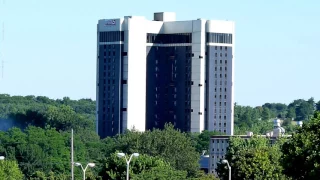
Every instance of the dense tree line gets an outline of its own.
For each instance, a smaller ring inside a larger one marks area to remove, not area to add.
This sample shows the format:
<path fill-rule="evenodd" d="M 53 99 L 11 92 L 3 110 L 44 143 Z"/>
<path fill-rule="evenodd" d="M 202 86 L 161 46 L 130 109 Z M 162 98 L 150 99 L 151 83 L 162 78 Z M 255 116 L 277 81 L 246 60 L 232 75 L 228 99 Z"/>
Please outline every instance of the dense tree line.
<path fill-rule="evenodd" d="M 6 160 L 0 163 L 0 174 L 4 173 L 8 176 L 24 177 L 26 179 L 70 179 L 70 133 L 71 127 L 75 132 L 74 142 L 75 156 L 75 161 L 83 163 L 94 162 L 98 165 L 87 172 L 88 179 L 122 179 L 125 175 L 125 161 L 115 156 L 118 151 L 128 154 L 139 152 L 141 156 L 132 160 L 130 172 L 132 179 L 192 179 L 196 180 L 215 179 L 211 176 L 205 175 L 199 171 L 198 159 L 203 150 L 208 150 L 210 136 L 220 133 L 205 131 L 201 133 L 183 133 L 168 124 L 164 130 L 155 130 L 142 133 L 132 130 L 118 136 L 106 138 L 101 140 L 95 132 L 95 101 L 89 99 L 73 100 L 66 98 L 54 100 L 41 96 L 11 96 L 4 94 L 0 94 L 0 123 L 1 127 L 0 136 L 0 154 L 5 156 Z M 235 130 L 237 134 L 243 134 L 247 131 L 252 131 L 257 134 L 262 134 L 272 129 L 271 120 L 276 117 L 282 119 L 285 127 L 291 134 L 296 128 L 292 120 L 300 120 L 313 123 L 312 116 L 315 110 L 320 110 L 320 102 L 316 103 L 311 97 L 309 100 L 296 100 L 288 105 L 277 103 L 267 103 L 258 107 L 242 106 L 235 104 Z M 239 170 L 238 174 L 244 171 L 247 175 L 240 177 L 256 177 L 266 175 L 272 177 L 283 177 L 281 167 L 291 168 L 278 163 L 289 161 L 284 158 L 280 162 L 281 148 L 291 146 L 281 144 L 271 147 L 267 146 L 267 142 L 260 142 L 254 138 L 251 143 L 234 140 L 234 144 L 242 144 L 245 148 L 249 143 L 254 149 L 243 148 L 238 150 L 239 154 L 230 154 L 226 157 L 239 160 L 239 164 L 244 163 L 248 165 Z M 263 166 L 251 167 L 250 162 L 259 160 L 259 158 L 268 163 Z M 81 178 L 81 169 L 75 166 L 75 178 Z M 263 169 L 263 173 L 252 176 L 247 173 Z M 275 163 L 281 171 L 272 170 L 268 165 Z M 291 175 L 285 172 L 287 176 Z"/>
<path fill-rule="evenodd" d="M 320 110 L 320 101 L 316 103 L 313 98 L 307 100 L 299 99 L 294 101 L 288 105 L 280 103 L 266 103 L 261 106 L 254 107 L 246 106 L 241 106 L 235 103 L 234 111 L 235 134 L 245 134 L 246 131 L 251 131 L 257 134 L 263 134 L 268 130 L 272 129 L 272 120 L 276 118 L 283 120 L 282 124 L 288 133 L 293 132 L 296 126 L 296 121 L 308 121 L 313 115 L 315 110 Z"/>

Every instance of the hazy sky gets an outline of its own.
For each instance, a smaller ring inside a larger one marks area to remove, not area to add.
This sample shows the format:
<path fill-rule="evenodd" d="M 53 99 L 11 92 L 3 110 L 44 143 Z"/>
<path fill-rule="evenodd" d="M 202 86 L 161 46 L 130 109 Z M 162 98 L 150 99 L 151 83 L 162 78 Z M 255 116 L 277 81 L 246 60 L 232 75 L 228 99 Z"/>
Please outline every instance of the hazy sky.
<path fill-rule="evenodd" d="M 290 103 L 293 99 L 314 97 L 316 100 L 320 100 L 320 75 L 318 75 L 320 64 L 319 51 L 320 33 L 320 1 L 303 0 L 218 0 L 198 0 L 194 1 L 184 0 L 163 0 L 159 1 L 143 0 L 120 0 L 116 1 L 100 0 L 5 0 L 5 4 L 0 0 L 0 20 L 5 26 L 3 42 L 1 26 L 0 53 L 0 60 L 5 59 L 4 78 L 0 80 L 0 93 L 7 93 L 11 95 L 41 95 L 53 98 L 61 98 L 68 95 L 71 99 L 88 98 L 95 99 L 96 63 L 96 26 L 98 19 L 122 17 L 128 15 L 146 16 L 150 21 L 153 17 L 153 12 L 168 11 L 176 12 L 178 20 L 187 20 L 201 18 L 207 19 L 230 20 L 236 22 L 235 69 L 235 102 L 244 105 L 260 105 L 266 102 L 275 102 Z"/>

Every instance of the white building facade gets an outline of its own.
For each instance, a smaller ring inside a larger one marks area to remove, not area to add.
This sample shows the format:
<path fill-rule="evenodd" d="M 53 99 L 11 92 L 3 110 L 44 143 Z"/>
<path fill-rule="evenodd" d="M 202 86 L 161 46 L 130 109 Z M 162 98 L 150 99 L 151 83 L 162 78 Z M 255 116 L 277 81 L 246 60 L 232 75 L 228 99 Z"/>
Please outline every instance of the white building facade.
<path fill-rule="evenodd" d="M 234 137 L 238 137 L 244 139 L 249 139 L 253 137 L 253 133 L 251 132 L 247 132 L 247 135 L 215 135 L 210 138 L 209 151 L 209 159 L 208 172 L 217 175 L 216 171 L 217 165 L 221 160 L 225 159 L 225 156 L 227 152 L 227 150 L 229 146 L 229 142 L 230 138 Z M 288 138 L 292 136 L 290 135 L 285 135 L 285 129 L 282 127 L 279 119 L 275 119 L 273 122 L 273 127 L 274 129 L 272 131 L 266 132 L 266 135 L 255 135 L 258 137 L 268 138 L 270 140 L 270 144 L 272 144 L 276 142 L 279 137 L 284 137 Z"/>
<path fill-rule="evenodd" d="M 227 21 L 205 20 L 201 19 L 186 21 L 175 21 L 175 13 L 154 13 L 154 20 L 148 20 L 143 17 L 133 16 L 126 16 L 122 18 L 99 20 L 97 27 L 97 116 L 96 124 L 97 130 L 100 137 L 112 136 L 133 128 L 140 131 L 156 128 L 163 128 L 165 123 L 171 123 L 177 128 L 183 131 L 200 132 L 206 129 L 212 131 L 219 131 L 233 136 L 233 119 L 234 44 L 235 35 L 233 22 Z"/>

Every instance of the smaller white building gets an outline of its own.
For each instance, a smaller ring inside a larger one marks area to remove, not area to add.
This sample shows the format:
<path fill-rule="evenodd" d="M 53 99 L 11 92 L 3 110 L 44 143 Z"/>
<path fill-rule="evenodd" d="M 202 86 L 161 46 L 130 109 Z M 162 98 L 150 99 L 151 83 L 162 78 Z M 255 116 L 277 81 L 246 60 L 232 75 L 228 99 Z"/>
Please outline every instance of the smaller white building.
<path fill-rule="evenodd" d="M 229 145 L 229 141 L 231 137 L 239 137 L 245 139 L 249 139 L 253 136 L 253 132 L 248 132 L 247 135 L 216 135 L 211 137 L 209 147 L 209 152 L 210 156 L 209 161 L 209 168 L 208 172 L 217 175 L 216 171 L 215 171 L 217 167 L 217 163 L 224 159 Z M 271 143 L 274 143 L 280 136 L 291 137 L 291 135 L 284 135 L 285 131 L 283 127 L 281 127 L 281 122 L 279 119 L 275 119 L 273 123 L 274 123 L 274 129 L 271 131 L 266 133 L 266 135 L 258 135 L 258 137 L 265 137 L 270 139 Z"/>

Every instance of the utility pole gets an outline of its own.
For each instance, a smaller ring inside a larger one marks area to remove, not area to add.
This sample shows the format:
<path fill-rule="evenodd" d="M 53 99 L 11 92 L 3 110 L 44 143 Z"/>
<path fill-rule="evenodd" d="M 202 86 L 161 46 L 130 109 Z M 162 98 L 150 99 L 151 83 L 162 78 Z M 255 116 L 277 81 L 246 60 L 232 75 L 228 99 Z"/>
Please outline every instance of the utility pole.
<path fill-rule="evenodd" d="M 74 159 L 73 144 L 73 129 L 71 129 L 71 180 L 74 180 Z"/>

